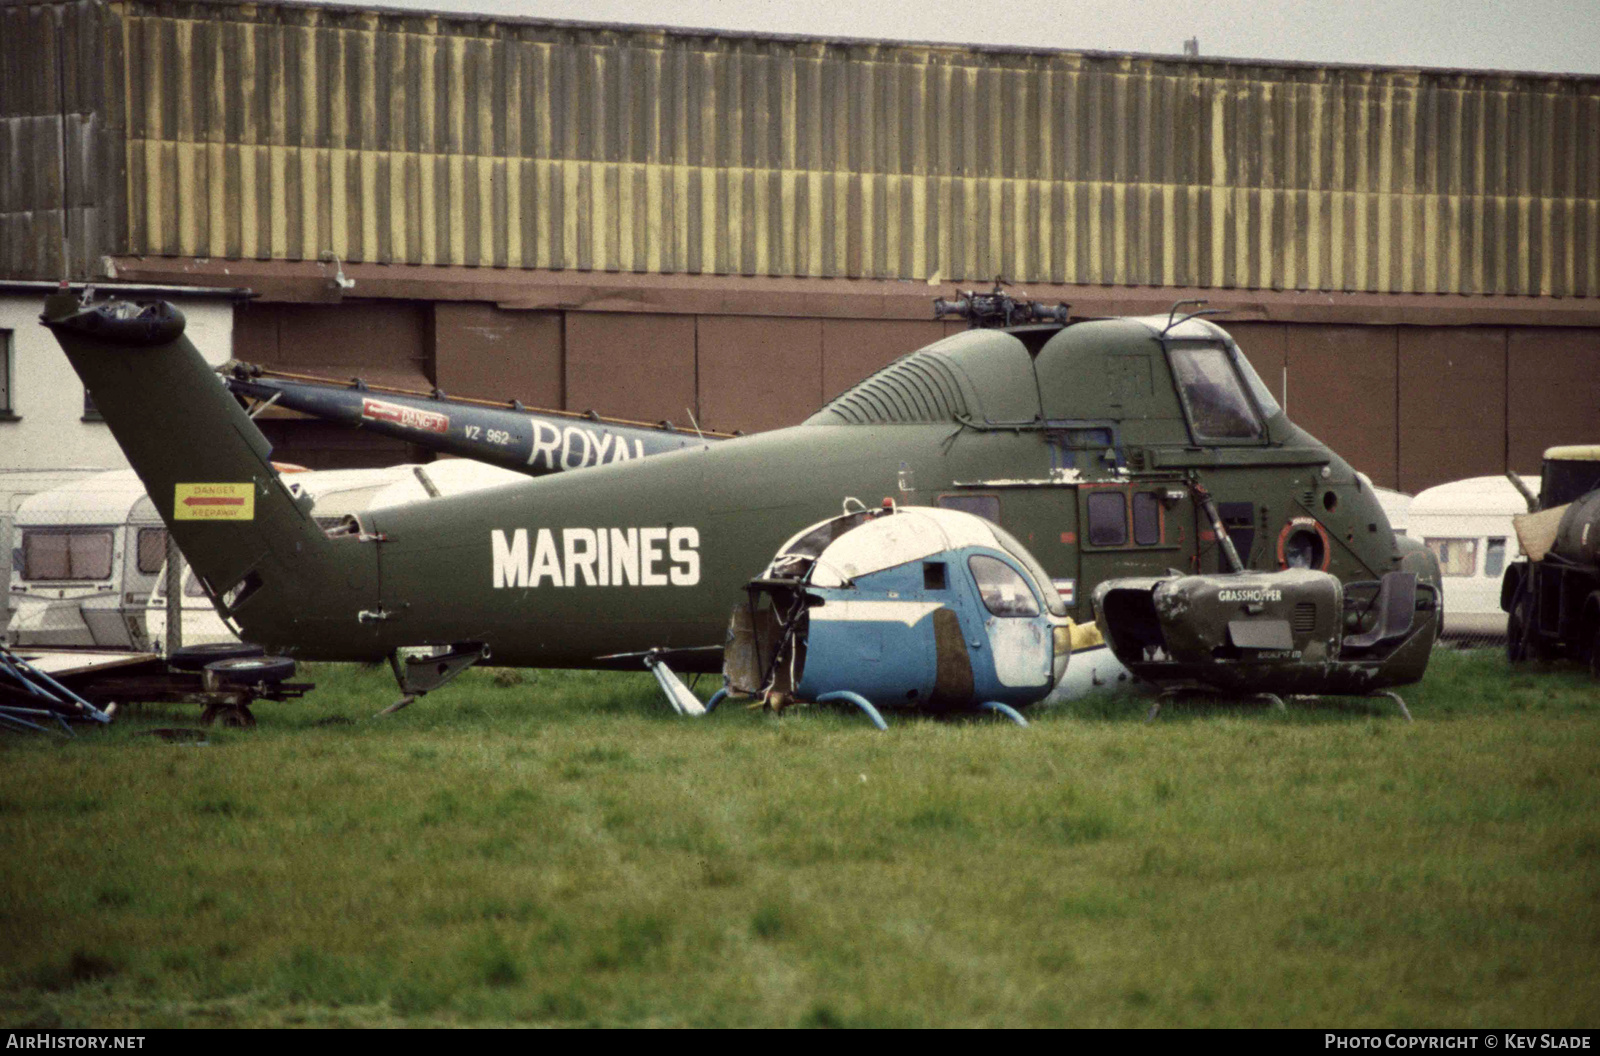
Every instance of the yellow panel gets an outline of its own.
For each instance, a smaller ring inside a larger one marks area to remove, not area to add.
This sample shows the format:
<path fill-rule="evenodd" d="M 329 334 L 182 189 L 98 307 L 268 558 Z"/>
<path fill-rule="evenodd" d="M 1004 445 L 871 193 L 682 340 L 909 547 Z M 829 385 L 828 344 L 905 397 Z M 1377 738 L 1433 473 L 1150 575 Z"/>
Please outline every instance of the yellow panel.
<path fill-rule="evenodd" d="M 175 483 L 174 511 L 176 520 L 253 520 L 254 508 L 254 486 L 251 482 L 225 483 Z"/>

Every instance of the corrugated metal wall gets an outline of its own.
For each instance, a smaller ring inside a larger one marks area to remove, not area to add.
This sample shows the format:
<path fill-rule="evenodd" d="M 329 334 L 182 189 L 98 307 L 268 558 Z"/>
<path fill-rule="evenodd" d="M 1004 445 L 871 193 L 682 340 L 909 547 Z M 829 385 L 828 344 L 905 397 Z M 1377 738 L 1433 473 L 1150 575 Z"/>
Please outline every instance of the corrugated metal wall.
<path fill-rule="evenodd" d="M 1012 281 L 1595 296 L 1600 287 L 1600 79 L 1235 64 L 1191 60 L 707 36 L 265 5 L 110 2 L 121 37 L 104 50 L 125 56 L 128 253 L 365 261 L 690 273 Z"/>
<path fill-rule="evenodd" d="M 99 0 L 76 0 L 67 4 L 0 6 L 0 275 L 24 278 L 98 275 L 99 256 L 127 244 L 122 116 L 123 86 L 120 19 Z"/>

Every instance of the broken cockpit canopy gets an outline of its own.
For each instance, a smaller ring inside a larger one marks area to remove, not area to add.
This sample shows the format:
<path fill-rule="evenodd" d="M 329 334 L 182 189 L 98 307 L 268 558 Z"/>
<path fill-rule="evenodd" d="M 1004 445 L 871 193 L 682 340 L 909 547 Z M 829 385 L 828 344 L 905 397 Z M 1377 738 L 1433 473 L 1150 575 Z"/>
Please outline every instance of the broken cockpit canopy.
<path fill-rule="evenodd" d="M 1003 550 L 1025 567 L 1042 590 L 1045 608 L 1053 615 L 1064 616 L 1068 613 L 1049 576 L 1019 541 L 993 523 L 956 510 L 926 507 L 900 507 L 889 517 L 884 510 L 857 510 L 814 525 L 793 536 L 780 549 L 762 578 L 801 578 L 810 569 L 809 584 L 819 587 L 841 587 L 860 577 L 947 551 L 977 546 Z M 871 531 L 855 531 L 868 523 L 873 526 Z"/>
<path fill-rule="evenodd" d="M 850 700 L 882 726 L 879 708 L 937 713 L 992 711 L 1022 723 L 1014 709 L 1039 702 L 1064 675 L 1070 653 L 1071 626 L 1057 593 L 1022 546 L 987 520 L 962 511 L 887 505 L 879 510 L 858 509 L 809 527 L 786 542 L 763 575 L 749 584 L 749 600 L 733 611 L 723 660 L 728 693 L 755 695 L 776 709 L 795 701 Z"/>

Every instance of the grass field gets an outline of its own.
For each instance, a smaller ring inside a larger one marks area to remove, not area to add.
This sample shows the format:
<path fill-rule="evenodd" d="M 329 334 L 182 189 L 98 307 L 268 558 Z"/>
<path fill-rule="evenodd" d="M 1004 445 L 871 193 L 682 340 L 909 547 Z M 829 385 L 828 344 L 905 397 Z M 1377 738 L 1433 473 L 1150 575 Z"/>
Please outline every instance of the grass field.
<path fill-rule="evenodd" d="M 1498 653 L 1438 653 L 1426 682 L 1405 694 L 1417 721 L 1407 725 L 1387 702 L 1342 701 L 1289 709 L 1176 705 L 1145 726 L 1143 701 L 1110 698 L 1035 714 L 1033 726 L 898 720 L 882 735 L 857 716 L 811 710 L 778 719 L 731 705 L 704 722 L 671 718 L 646 675 L 478 671 L 393 718 L 368 718 L 395 695 L 386 671 L 313 667 L 319 689 L 299 704 L 261 705 L 256 731 L 214 731 L 205 747 L 164 743 L 140 731 L 194 721 L 192 712 L 145 712 L 75 739 L 0 736 L 0 1025 L 500 1025 L 1596 1026 L 1600 1011 L 1600 689 L 1576 669 L 1511 673 Z"/>

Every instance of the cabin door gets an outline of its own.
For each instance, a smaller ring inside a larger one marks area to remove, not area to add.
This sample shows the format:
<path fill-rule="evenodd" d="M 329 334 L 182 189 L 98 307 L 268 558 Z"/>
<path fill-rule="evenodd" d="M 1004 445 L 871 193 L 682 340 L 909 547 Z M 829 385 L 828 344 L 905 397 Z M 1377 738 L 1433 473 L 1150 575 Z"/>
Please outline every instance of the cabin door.
<path fill-rule="evenodd" d="M 1172 568 L 1185 573 L 1198 571 L 1200 524 L 1192 495 L 1181 478 L 1167 481 L 1143 479 L 1081 485 L 1077 486 L 1078 516 L 1077 548 L 1078 552 L 1080 611 L 1088 618 L 1094 587 L 1103 580 L 1120 577 L 1162 575 Z"/>

